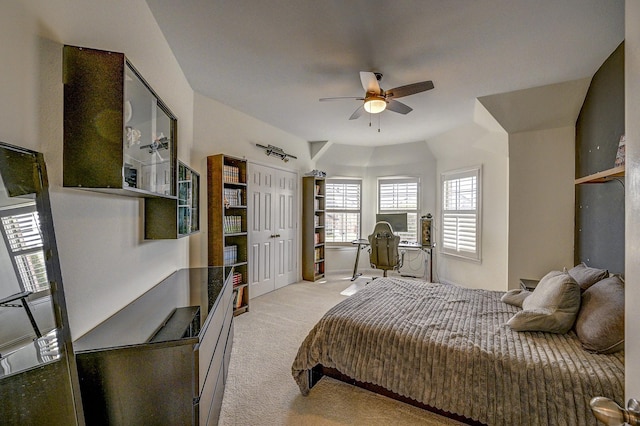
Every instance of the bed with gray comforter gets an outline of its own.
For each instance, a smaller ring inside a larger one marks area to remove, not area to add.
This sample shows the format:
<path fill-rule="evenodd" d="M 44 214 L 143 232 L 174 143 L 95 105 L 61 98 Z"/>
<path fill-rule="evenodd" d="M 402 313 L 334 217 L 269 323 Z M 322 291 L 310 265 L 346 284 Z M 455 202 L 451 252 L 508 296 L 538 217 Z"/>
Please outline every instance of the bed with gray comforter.
<path fill-rule="evenodd" d="M 589 400 L 595 396 L 605 396 L 619 402 L 624 401 L 624 351 L 606 355 L 585 352 L 573 331 L 565 334 L 514 331 L 505 323 L 521 309 L 501 302 L 502 292 L 472 289 L 443 284 L 435 284 L 391 278 L 381 278 L 370 283 L 365 288 L 329 310 L 304 340 L 292 366 L 292 374 L 304 396 L 310 392 L 310 370 L 319 365 L 335 369 L 355 380 L 376 385 L 440 410 L 490 425 L 588 425 L 597 423 L 589 408 Z"/>

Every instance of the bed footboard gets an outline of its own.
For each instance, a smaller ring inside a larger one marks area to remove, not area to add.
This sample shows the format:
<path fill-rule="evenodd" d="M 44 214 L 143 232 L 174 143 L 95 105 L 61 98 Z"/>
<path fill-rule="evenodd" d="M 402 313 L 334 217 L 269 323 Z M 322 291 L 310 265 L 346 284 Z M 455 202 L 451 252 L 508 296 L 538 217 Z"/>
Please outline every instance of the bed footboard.
<path fill-rule="evenodd" d="M 361 382 L 346 375 L 336 369 L 318 364 L 310 370 L 308 370 L 309 386 L 310 390 L 322 377 L 326 376 L 354 386 L 356 386 L 374 393 L 411 405 L 442 416 L 448 418 L 461 422 L 468 425 L 477 426 L 487 426 L 482 423 L 468 418 L 447 412 L 393 392 L 385 388 L 371 383 Z"/>

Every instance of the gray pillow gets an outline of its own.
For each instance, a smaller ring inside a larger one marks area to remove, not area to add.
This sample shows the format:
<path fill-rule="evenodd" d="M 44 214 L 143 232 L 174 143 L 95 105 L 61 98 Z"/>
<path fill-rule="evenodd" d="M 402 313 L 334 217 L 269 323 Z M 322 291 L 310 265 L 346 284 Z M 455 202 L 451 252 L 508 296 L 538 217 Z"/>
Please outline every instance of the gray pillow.
<path fill-rule="evenodd" d="M 574 324 L 577 313 L 580 307 L 581 297 L 580 287 L 568 273 L 559 271 L 551 271 L 542 278 L 531 295 L 525 298 L 522 304 L 523 311 L 519 312 L 512 317 L 507 323 L 514 331 L 539 331 L 563 334 L 569 331 Z"/>
<path fill-rule="evenodd" d="M 568 270 L 568 272 L 580 286 L 583 291 L 589 288 L 589 287 L 603 279 L 607 278 L 609 275 L 608 270 L 589 267 L 583 262 Z"/>
<path fill-rule="evenodd" d="M 624 294 L 624 284 L 616 275 L 598 282 L 585 291 L 582 296 L 582 306 L 578 314 L 575 327 L 576 333 L 584 348 L 590 351 L 600 353 L 612 353 L 624 349 L 624 309 L 625 305 Z"/>
<path fill-rule="evenodd" d="M 514 306 L 521 307 L 523 302 L 532 292 L 526 290 L 520 289 L 511 289 L 501 297 L 501 301 Z"/>

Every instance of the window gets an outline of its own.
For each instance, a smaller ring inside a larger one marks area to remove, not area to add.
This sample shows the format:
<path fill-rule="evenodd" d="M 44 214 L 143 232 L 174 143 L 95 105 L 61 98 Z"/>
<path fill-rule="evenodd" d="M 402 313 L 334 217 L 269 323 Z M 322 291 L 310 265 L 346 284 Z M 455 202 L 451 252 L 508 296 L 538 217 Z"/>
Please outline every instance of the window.
<path fill-rule="evenodd" d="M 347 243 L 360 238 L 361 222 L 361 181 L 353 179 L 327 179 L 326 184 L 325 206 L 326 212 L 325 232 L 326 232 L 325 238 L 327 243 Z"/>
<path fill-rule="evenodd" d="M 23 291 L 38 292 L 48 290 L 49 286 L 43 249 L 43 243 L 38 214 L 34 207 L 28 207 L 2 212 L 2 233 L 15 270 L 20 282 Z"/>
<path fill-rule="evenodd" d="M 442 252 L 448 254 L 478 261 L 481 261 L 480 250 L 480 188 L 481 166 L 469 169 L 453 171 L 442 174 Z"/>
<path fill-rule="evenodd" d="M 400 236 L 402 240 L 413 241 L 417 241 L 417 236 L 419 209 L 419 178 L 385 178 L 378 180 L 378 213 L 407 213 L 407 228 L 406 232 L 400 232 L 394 229 L 394 233 Z"/>

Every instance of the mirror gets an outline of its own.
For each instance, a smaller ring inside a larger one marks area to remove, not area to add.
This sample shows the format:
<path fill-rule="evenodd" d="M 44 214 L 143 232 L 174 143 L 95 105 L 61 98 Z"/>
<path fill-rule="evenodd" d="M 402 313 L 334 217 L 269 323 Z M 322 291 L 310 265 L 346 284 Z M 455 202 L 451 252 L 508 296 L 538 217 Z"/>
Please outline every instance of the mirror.
<path fill-rule="evenodd" d="M 56 245 L 48 192 L 45 166 L 42 154 L 0 142 L 0 264 L 0 386 L 0 419 L 8 424 L 77 424 L 79 401 L 77 375 L 73 358 Z"/>

